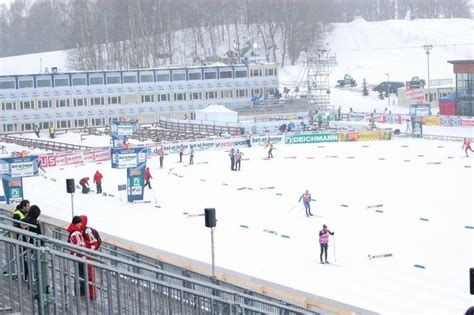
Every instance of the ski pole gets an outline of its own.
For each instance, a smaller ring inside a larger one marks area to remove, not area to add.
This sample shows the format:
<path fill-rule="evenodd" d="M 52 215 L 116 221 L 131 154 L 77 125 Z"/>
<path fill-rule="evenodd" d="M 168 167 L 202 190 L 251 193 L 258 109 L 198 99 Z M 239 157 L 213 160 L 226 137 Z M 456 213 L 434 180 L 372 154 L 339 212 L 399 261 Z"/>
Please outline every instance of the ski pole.
<path fill-rule="evenodd" d="M 292 210 L 293 210 L 298 206 L 299 202 L 297 202 L 289 211 L 288 213 L 292 212 Z"/>
<path fill-rule="evenodd" d="M 333 234 L 333 244 L 334 258 L 335 263 L 336 261 L 336 257 L 335 242 L 335 237 Z"/>

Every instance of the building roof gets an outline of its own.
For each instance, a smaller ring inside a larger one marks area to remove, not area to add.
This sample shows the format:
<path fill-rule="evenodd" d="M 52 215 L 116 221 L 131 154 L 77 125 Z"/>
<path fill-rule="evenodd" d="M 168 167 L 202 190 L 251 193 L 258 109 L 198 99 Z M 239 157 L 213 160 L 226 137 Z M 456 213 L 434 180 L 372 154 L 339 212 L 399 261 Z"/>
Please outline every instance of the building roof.
<path fill-rule="evenodd" d="M 448 61 L 448 63 L 455 64 L 474 64 L 474 60 L 450 60 L 452 61 Z"/>

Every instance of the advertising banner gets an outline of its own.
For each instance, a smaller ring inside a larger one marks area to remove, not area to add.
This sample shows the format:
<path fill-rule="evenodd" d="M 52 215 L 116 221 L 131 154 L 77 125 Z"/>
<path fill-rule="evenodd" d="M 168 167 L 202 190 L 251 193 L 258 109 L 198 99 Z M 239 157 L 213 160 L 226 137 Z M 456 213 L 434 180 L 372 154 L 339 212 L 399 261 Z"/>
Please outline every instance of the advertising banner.
<path fill-rule="evenodd" d="M 147 147 L 133 147 L 131 148 L 111 148 L 111 167 L 120 169 L 129 168 L 133 168 L 145 163 L 146 163 L 146 157 Z"/>
<path fill-rule="evenodd" d="M 441 125 L 441 122 L 440 117 L 434 116 L 424 116 L 422 120 L 424 125 L 428 125 L 439 126 Z"/>
<path fill-rule="evenodd" d="M 339 141 L 339 137 L 337 133 L 318 133 L 316 134 L 307 134 L 291 135 L 287 135 L 285 138 L 285 144 L 290 144 L 311 143 L 331 142 L 335 142 Z"/>
<path fill-rule="evenodd" d="M 138 166 L 134 168 L 127 168 L 127 196 L 128 202 L 133 202 L 139 200 L 143 200 L 144 194 L 144 178 L 146 163 L 143 163 Z"/>
<path fill-rule="evenodd" d="M 21 177 L 17 178 L 9 176 L 4 174 L 3 176 L 2 174 L 2 181 L 6 203 L 9 204 L 15 204 L 20 203 L 23 199 L 23 190 L 22 179 Z"/>
<path fill-rule="evenodd" d="M 0 159 L 0 174 L 6 174 L 12 177 L 21 177 L 38 176 L 38 156 L 28 156 L 26 157 L 8 157 Z"/>
<path fill-rule="evenodd" d="M 460 119 L 461 121 L 461 126 L 466 127 L 473 127 L 474 125 L 474 118 L 462 118 Z"/>
<path fill-rule="evenodd" d="M 412 133 L 414 137 L 416 137 L 421 138 L 423 134 L 423 128 L 422 117 L 420 116 L 413 116 L 412 119 Z"/>

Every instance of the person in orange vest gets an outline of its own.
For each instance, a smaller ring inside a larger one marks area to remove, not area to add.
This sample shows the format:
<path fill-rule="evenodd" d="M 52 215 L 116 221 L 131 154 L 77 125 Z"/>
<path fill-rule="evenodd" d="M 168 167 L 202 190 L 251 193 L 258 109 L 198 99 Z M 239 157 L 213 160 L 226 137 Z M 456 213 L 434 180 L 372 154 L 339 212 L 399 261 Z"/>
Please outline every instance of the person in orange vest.
<path fill-rule="evenodd" d="M 102 193 L 102 187 L 101 183 L 103 176 L 98 170 L 97 170 L 95 174 L 94 175 L 94 182 L 96 185 L 96 192 L 97 194 Z"/>
<path fill-rule="evenodd" d="M 151 179 L 153 178 L 149 169 L 149 167 L 147 167 L 145 173 L 145 177 L 144 175 L 145 183 L 144 185 L 145 187 L 148 186 L 150 190 L 151 188 L 152 190 L 150 180 Z"/>

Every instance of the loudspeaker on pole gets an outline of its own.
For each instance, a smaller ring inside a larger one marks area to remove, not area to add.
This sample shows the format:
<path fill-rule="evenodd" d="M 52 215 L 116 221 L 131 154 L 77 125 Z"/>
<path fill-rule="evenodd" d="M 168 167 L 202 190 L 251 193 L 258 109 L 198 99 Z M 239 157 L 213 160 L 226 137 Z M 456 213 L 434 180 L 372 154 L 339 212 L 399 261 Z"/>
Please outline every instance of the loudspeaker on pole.
<path fill-rule="evenodd" d="M 216 215 L 215 208 L 205 208 L 205 226 L 209 228 L 215 227 L 216 225 Z"/>
<path fill-rule="evenodd" d="M 74 193 L 75 191 L 75 184 L 74 179 L 66 179 L 66 183 L 67 193 Z"/>

